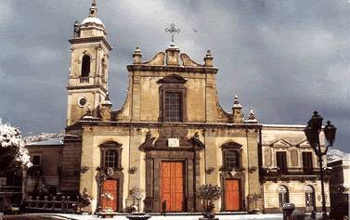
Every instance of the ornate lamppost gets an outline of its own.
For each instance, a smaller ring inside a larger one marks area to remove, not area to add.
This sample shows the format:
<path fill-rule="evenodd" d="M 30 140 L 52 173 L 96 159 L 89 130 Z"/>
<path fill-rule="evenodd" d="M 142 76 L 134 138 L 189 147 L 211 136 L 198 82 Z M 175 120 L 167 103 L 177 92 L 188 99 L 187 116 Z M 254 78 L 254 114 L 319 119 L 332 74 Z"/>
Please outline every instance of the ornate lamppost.
<path fill-rule="evenodd" d="M 319 115 L 317 111 L 315 111 L 312 117 L 308 122 L 307 126 L 304 130 L 307 140 L 317 155 L 320 169 L 320 173 L 322 200 L 322 205 L 323 219 L 327 219 L 327 215 L 325 195 L 324 186 L 324 179 L 323 162 L 323 158 L 327 153 L 329 147 L 333 146 L 335 139 L 336 130 L 337 130 L 335 126 L 330 123 L 332 122 L 328 120 L 326 125 L 323 129 L 328 144 L 324 150 L 321 147 L 319 136 L 319 135 L 322 130 L 322 124 L 323 118 Z"/>

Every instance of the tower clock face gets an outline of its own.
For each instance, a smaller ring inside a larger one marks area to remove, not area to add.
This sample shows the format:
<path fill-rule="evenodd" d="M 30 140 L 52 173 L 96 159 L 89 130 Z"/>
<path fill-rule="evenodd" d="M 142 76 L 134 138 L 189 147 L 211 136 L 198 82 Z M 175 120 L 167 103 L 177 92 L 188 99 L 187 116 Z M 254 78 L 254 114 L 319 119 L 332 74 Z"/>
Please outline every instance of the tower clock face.
<path fill-rule="evenodd" d="M 84 107 L 87 103 L 87 99 L 84 97 L 82 97 L 78 99 L 78 106 L 80 107 Z"/>

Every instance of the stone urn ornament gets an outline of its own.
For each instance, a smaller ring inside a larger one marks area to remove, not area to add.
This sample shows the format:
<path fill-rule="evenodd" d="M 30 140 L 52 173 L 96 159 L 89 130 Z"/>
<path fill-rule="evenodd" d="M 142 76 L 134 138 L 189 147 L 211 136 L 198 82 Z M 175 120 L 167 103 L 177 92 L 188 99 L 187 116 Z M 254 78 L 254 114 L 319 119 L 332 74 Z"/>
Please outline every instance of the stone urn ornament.
<path fill-rule="evenodd" d="M 220 198 L 221 194 L 221 189 L 218 185 L 206 184 L 204 185 L 203 185 L 198 188 L 196 193 L 197 197 L 203 201 L 203 217 L 198 219 L 203 220 L 210 220 L 208 219 L 218 220 L 218 218 L 215 218 L 215 214 L 214 210 L 215 208 L 214 201 Z"/>
<path fill-rule="evenodd" d="M 126 216 L 126 217 L 131 220 L 146 220 L 152 217 L 144 212 L 140 212 L 140 202 L 144 199 L 145 195 L 145 191 L 144 190 L 137 187 L 135 187 L 131 190 L 130 191 L 130 195 L 134 200 L 134 204 L 131 206 L 129 208 L 131 212 L 132 213 Z M 137 206 L 135 203 L 137 200 Z"/>

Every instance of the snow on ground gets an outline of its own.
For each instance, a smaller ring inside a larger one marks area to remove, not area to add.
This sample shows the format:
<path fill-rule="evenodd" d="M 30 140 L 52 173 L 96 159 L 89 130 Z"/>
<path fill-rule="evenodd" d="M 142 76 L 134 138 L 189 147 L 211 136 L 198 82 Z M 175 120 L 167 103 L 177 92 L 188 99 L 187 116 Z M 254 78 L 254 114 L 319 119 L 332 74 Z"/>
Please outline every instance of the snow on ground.
<path fill-rule="evenodd" d="M 284 215 L 280 214 L 264 214 L 252 215 L 248 214 L 246 215 L 217 215 L 216 217 L 220 220 L 256 220 L 260 219 L 273 220 L 282 220 Z M 203 216 L 199 215 L 174 215 L 168 216 L 170 215 L 166 216 L 153 216 L 149 219 L 152 220 L 197 220 L 201 217 Z M 64 217 L 68 219 L 81 220 L 93 220 L 100 219 L 95 215 L 87 215 L 67 214 L 59 214 L 56 216 L 63 217 Z M 126 216 L 117 215 L 112 219 L 124 220 L 128 220 Z M 111 219 L 113 218 L 108 218 Z"/>

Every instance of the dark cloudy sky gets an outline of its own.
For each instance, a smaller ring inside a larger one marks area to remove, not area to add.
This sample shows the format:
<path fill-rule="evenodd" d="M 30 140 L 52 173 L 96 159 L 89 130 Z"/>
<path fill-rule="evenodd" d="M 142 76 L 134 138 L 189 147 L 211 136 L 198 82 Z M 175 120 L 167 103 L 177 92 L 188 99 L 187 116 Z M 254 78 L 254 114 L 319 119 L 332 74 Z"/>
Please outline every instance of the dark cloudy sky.
<path fill-rule="evenodd" d="M 305 124 L 311 117 L 313 111 L 317 109 L 325 119 L 331 119 L 338 129 L 336 148 L 349 152 L 350 130 L 349 114 L 350 56 L 350 4 L 348 0 L 291 0 L 285 1 L 269 0 L 193 1 L 97 0 L 99 10 L 97 15 L 104 23 L 108 31 L 109 42 L 115 47 L 111 54 L 110 91 L 114 109 L 120 108 L 126 96 L 127 74 L 126 65 L 132 63 L 132 54 L 136 46 L 140 46 L 145 60 L 149 58 L 158 51 L 162 51 L 170 44 L 170 36 L 163 30 L 173 22 L 181 29 L 180 35 L 176 36 L 176 46 L 201 63 L 207 48 L 212 48 L 215 66 L 220 69 L 216 79 L 221 104 L 226 111 L 230 111 L 234 95 L 238 94 L 246 114 L 252 105 L 260 122 L 278 124 Z M 70 57 L 69 44 L 67 40 L 72 36 L 74 20 L 82 21 L 87 15 L 91 0 L 0 0 L 0 117 L 14 125 L 19 126 L 25 134 L 45 132 L 57 132 L 63 130 L 65 125 L 67 94 L 66 89 Z"/>

